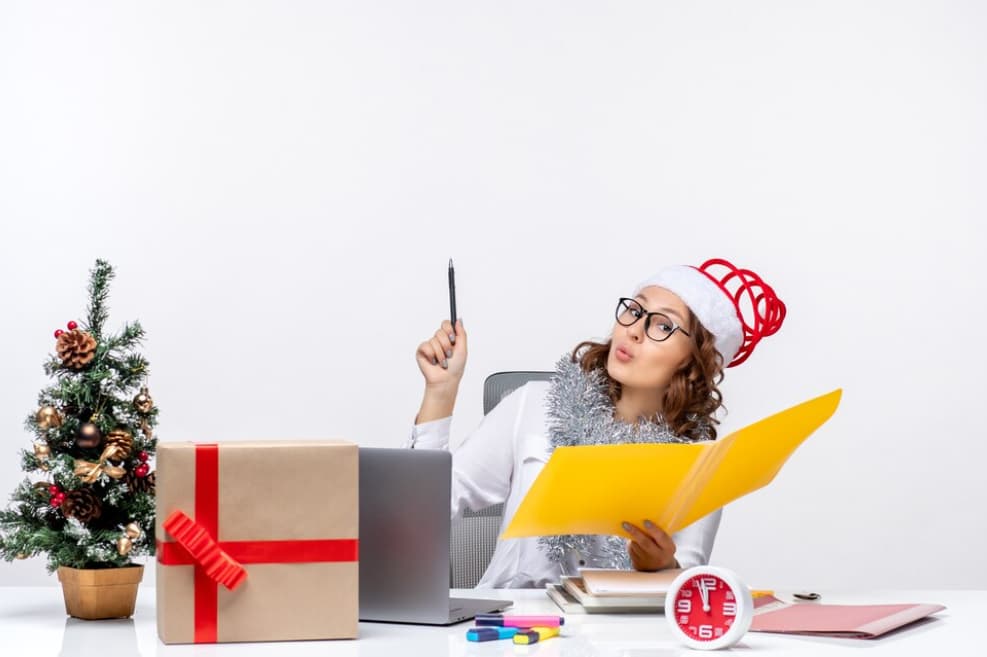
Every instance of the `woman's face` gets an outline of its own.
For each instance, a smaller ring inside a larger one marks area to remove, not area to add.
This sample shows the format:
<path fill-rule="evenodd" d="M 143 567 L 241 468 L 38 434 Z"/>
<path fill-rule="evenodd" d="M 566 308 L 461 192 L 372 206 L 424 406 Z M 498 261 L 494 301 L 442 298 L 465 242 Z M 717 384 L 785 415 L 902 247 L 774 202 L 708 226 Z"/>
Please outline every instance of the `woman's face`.
<path fill-rule="evenodd" d="M 673 334 L 663 341 L 655 341 L 645 334 L 645 315 L 628 327 L 615 321 L 607 364 L 608 374 L 625 388 L 664 389 L 672 379 L 673 375 L 692 359 L 692 339 L 681 330 L 675 330 Z M 676 325 L 688 330 L 690 315 L 688 308 L 679 297 L 666 289 L 654 286 L 650 286 L 642 289 L 636 298 L 646 313 L 659 312 L 665 315 Z M 661 320 L 657 317 L 651 317 L 651 333 L 659 336 L 659 331 L 654 325 Z"/>

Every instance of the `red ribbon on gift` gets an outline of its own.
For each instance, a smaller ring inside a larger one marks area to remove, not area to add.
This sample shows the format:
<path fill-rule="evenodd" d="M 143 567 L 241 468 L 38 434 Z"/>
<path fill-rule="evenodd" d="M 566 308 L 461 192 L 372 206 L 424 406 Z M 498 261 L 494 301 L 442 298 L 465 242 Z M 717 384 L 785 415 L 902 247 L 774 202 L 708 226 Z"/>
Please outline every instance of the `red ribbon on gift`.
<path fill-rule="evenodd" d="M 216 543 L 205 528 L 180 511 L 174 511 L 163 524 L 164 529 L 189 553 L 195 564 L 202 567 L 206 576 L 230 590 L 235 590 L 247 577 L 246 570 Z"/>
<path fill-rule="evenodd" d="M 157 542 L 157 560 L 164 566 L 194 565 L 194 643 L 213 643 L 217 642 L 218 583 L 233 591 L 247 578 L 247 573 L 241 564 L 264 563 L 352 562 L 358 560 L 358 539 L 256 541 L 218 541 L 218 464 L 219 446 L 215 444 L 197 444 L 195 448 L 196 473 L 195 490 L 195 521 L 180 511 L 173 512 L 163 524 L 164 529 L 175 538 L 176 542 Z"/>

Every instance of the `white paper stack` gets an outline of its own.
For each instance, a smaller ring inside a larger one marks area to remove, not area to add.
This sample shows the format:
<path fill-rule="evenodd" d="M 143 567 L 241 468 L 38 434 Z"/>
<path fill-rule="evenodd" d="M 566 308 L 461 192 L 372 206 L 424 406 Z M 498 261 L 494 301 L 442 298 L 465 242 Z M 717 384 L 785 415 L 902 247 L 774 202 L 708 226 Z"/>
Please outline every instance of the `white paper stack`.
<path fill-rule="evenodd" d="M 652 573 L 624 570 L 598 569 L 581 569 L 580 576 L 562 577 L 561 583 L 547 585 L 547 594 L 560 608 L 569 613 L 650 613 L 663 611 L 668 588 L 681 570 L 675 569 Z"/>

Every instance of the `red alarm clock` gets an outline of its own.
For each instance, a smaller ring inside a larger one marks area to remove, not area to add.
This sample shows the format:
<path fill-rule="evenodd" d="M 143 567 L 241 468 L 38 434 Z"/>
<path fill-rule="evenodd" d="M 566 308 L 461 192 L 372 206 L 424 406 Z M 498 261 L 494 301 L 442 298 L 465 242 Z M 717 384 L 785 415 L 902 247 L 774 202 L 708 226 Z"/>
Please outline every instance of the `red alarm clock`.
<path fill-rule="evenodd" d="M 753 598 L 749 589 L 736 574 L 726 569 L 712 566 L 698 566 L 683 571 L 671 584 L 666 597 L 665 614 L 674 635 L 683 643 L 692 648 L 713 650 L 730 646 L 737 642 L 749 629 L 753 616 Z"/>

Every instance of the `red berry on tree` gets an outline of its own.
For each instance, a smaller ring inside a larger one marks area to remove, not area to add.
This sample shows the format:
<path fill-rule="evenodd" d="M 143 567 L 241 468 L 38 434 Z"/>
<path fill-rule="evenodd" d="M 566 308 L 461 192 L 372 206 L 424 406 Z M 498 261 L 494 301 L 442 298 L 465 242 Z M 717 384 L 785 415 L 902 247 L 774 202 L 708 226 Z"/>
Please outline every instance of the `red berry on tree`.
<path fill-rule="evenodd" d="M 60 507 L 65 498 L 63 498 L 58 496 L 54 496 L 50 501 L 51 507 L 56 508 Z"/>
<path fill-rule="evenodd" d="M 142 463 L 146 463 L 149 459 L 149 455 L 147 451 L 146 451 L 141 450 L 138 454 L 138 458 Z"/>
<path fill-rule="evenodd" d="M 51 496 L 52 495 L 53 496 L 58 494 L 61 492 L 60 488 L 56 485 L 52 484 L 54 485 L 50 485 L 48 489 Z"/>
<path fill-rule="evenodd" d="M 147 476 L 149 472 L 149 467 L 146 463 L 140 465 L 134 470 L 134 474 L 138 477 L 142 478 Z"/>
<path fill-rule="evenodd" d="M 60 337 L 60 336 L 65 332 L 60 329 L 59 329 L 54 332 L 54 336 L 56 339 Z"/>
<path fill-rule="evenodd" d="M 69 321 L 67 324 L 67 328 L 70 330 L 75 330 L 78 326 L 78 324 L 74 321 Z"/>

